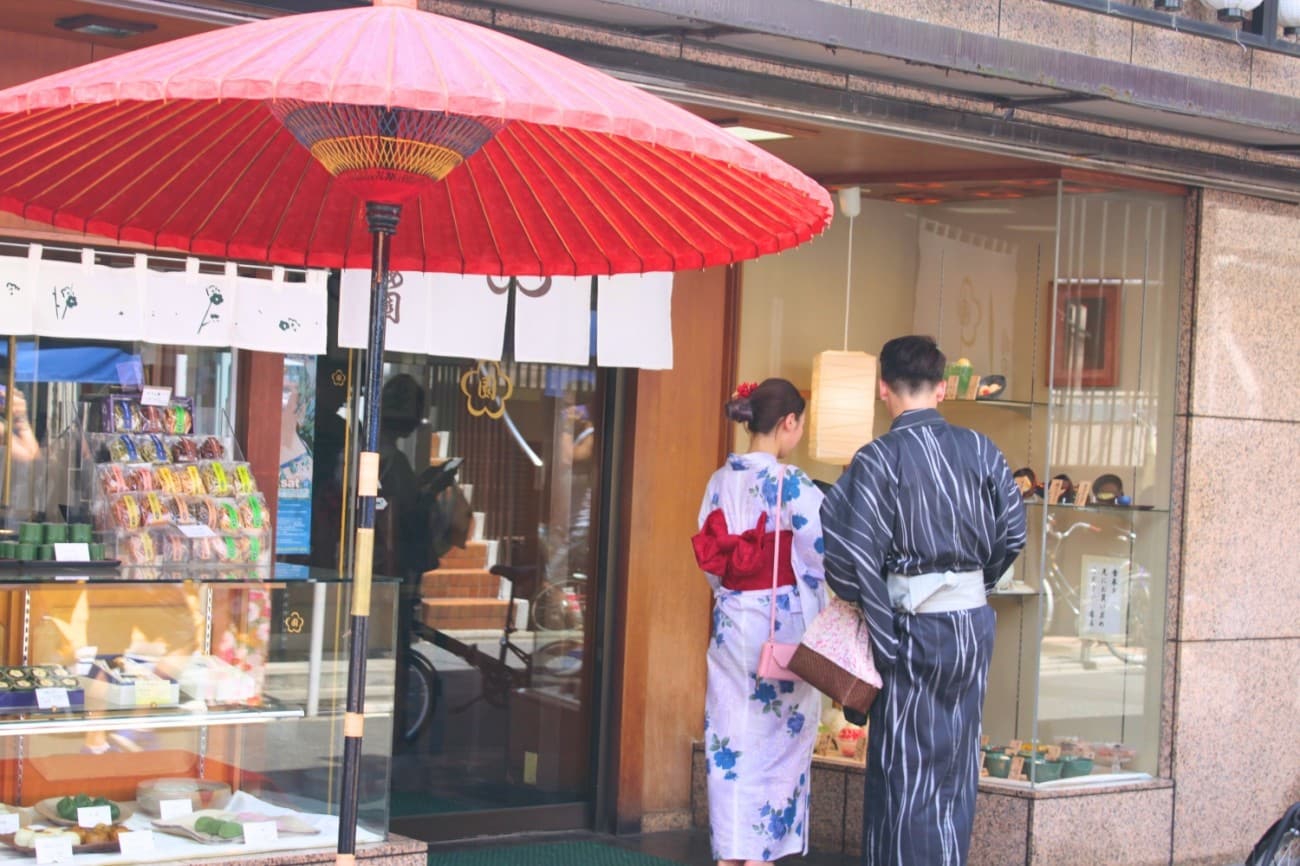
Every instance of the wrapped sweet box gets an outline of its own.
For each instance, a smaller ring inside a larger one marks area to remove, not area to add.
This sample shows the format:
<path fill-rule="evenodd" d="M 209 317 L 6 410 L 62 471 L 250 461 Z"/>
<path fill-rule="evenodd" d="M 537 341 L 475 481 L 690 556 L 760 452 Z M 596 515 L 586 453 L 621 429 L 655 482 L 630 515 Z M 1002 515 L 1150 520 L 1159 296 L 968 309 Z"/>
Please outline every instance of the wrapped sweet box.
<path fill-rule="evenodd" d="M 252 676 L 213 656 L 196 654 L 186 659 L 167 657 L 159 661 L 156 671 L 177 680 L 184 695 L 211 703 L 248 703 L 258 697 L 258 685 Z"/>
<path fill-rule="evenodd" d="M 157 707 L 176 706 L 179 702 L 179 683 L 160 675 L 146 665 L 123 656 L 99 657 L 92 663 L 87 681 L 86 690 L 93 702 L 116 708 Z"/>
<path fill-rule="evenodd" d="M 85 694 L 79 679 L 61 665 L 0 666 L 0 711 L 34 709 L 39 706 L 38 689 L 61 689 L 67 692 L 69 705 L 82 705 L 85 701 Z"/>

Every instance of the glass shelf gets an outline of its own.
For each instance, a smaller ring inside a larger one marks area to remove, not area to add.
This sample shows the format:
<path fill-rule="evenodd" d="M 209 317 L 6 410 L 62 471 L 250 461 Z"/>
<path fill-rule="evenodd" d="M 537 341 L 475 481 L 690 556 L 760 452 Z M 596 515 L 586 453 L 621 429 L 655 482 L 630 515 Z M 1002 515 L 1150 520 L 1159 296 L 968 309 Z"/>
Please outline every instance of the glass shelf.
<path fill-rule="evenodd" d="M 1022 411 L 1031 411 L 1035 408 L 1045 408 L 1047 404 L 1038 402 L 1005 400 L 1000 399 L 990 400 L 974 400 L 962 399 L 960 400 L 945 400 L 940 403 L 940 409 L 956 406 L 975 406 L 1008 409 Z"/>
<path fill-rule="evenodd" d="M 283 584 L 350 584 L 351 576 L 340 576 L 336 570 L 293 566 L 246 569 L 228 569 L 169 571 L 160 567 L 88 568 L 71 564 L 66 570 L 47 565 L 30 569 L 1 565 L 0 570 L 0 590 L 22 588 L 38 585 L 64 584 L 179 585 L 194 583 L 265 587 Z M 374 583 L 397 584 L 400 579 L 376 575 L 373 579 Z"/>
<path fill-rule="evenodd" d="M 1055 511 L 1063 511 L 1106 514 L 1125 515 L 1129 516 L 1147 514 L 1169 514 L 1169 508 L 1141 507 L 1133 507 L 1094 505 L 1081 506 L 1066 504 L 1053 504 L 1045 506 Z M 1041 508 L 1046 505 L 1042 500 L 1026 500 L 1023 505 Z"/>
<path fill-rule="evenodd" d="M 304 708 L 268 701 L 261 705 L 222 704 L 207 705 L 200 702 L 190 702 L 177 707 L 147 708 L 44 710 L 22 710 L 0 714 L 0 737 L 29 734 L 77 733 L 120 730 L 150 730 L 259 724 L 285 719 L 304 718 Z"/>
<path fill-rule="evenodd" d="M 1046 408 L 1048 404 L 1041 402 L 1004 400 L 1000 399 L 992 400 L 947 399 L 938 403 L 941 411 L 946 408 L 956 406 L 974 406 L 1009 409 L 1020 411 L 1031 411 L 1036 408 Z M 883 406 L 884 401 L 877 398 L 876 403 Z"/>

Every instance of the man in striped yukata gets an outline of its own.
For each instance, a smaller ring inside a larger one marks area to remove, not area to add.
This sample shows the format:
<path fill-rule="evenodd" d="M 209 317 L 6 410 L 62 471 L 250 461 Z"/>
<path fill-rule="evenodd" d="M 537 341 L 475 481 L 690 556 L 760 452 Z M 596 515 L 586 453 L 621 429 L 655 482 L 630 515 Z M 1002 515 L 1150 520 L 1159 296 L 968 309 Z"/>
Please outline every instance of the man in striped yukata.
<path fill-rule="evenodd" d="M 1019 555 L 1027 538 L 1022 499 L 1002 452 L 984 435 L 948 424 L 935 408 L 945 395 L 945 357 L 930 337 L 908 336 L 888 341 L 880 353 L 880 394 L 894 419 L 889 432 L 860 449 L 821 507 L 827 584 L 840 597 L 861 605 L 884 686 L 870 713 L 864 813 L 863 862 L 869 866 L 959 866 L 966 863 L 977 791 L 982 708 L 994 638 L 995 616 L 985 595 Z"/>

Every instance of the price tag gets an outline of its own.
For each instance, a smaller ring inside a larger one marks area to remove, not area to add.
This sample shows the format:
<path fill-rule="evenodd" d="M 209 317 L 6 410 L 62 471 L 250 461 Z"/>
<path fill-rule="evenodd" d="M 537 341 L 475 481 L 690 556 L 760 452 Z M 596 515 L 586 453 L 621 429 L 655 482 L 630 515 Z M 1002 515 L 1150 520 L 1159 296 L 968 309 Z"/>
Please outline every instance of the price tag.
<path fill-rule="evenodd" d="M 73 850 L 71 838 L 64 836 L 52 838 L 36 837 L 35 842 L 35 852 L 37 864 L 69 863 L 73 861 Z"/>
<path fill-rule="evenodd" d="M 138 680 L 134 683 L 134 703 L 138 706 L 155 706 L 172 702 L 171 683 L 164 680 Z"/>
<path fill-rule="evenodd" d="M 54 550 L 55 560 L 61 562 L 90 562 L 89 545 L 85 543 L 54 543 Z"/>
<path fill-rule="evenodd" d="M 273 821 L 265 821 L 261 822 L 251 822 L 243 824 L 243 836 L 246 845 L 259 845 L 273 842 L 278 839 L 277 824 Z"/>
<path fill-rule="evenodd" d="M 39 688 L 35 690 L 38 708 L 43 709 L 69 709 L 70 705 L 68 690 L 64 688 Z"/>
<path fill-rule="evenodd" d="M 199 524 L 183 524 L 176 527 L 180 532 L 188 538 L 195 539 L 215 537 L 216 533 L 208 526 Z"/>
<path fill-rule="evenodd" d="M 98 645 L 84 646 L 76 652 L 76 674 L 83 676 L 88 676 L 91 670 L 92 664 L 98 653 Z"/>
<path fill-rule="evenodd" d="M 153 854 L 155 850 L 153 831 L 147 830 L 141 830 L 119 833 L 118 840 L 121 854 L 127 857 L 137 858 Z"/>
<path fill-rule="evenodd" d="M 14 812 L 0 814 L 0 835 L 16 833 L 20 826 L 19 817 L 18 813 Z"/>
<path fill-rule="evenodd" d="M 145 406 L 153 406 L 166 407 L 170 401 L 173 390 L 169 387 L 150 386 L 143 388 L 140 403 Z"/>
<path fill-rule="evenodd" d="M 111 808 L 106 805 L 77 808 L 77 814 L 78 826 L 89 829 L 102 825 L 112 825 Z"/>
<path fill-rule="evenodd" d="M 193 809 L 193 804 L 191 800 L 187 799 L 172 799 L 159 801 L 160 819 L 165 820 L 170 820 L 184 816 L 192 813 Z"/>

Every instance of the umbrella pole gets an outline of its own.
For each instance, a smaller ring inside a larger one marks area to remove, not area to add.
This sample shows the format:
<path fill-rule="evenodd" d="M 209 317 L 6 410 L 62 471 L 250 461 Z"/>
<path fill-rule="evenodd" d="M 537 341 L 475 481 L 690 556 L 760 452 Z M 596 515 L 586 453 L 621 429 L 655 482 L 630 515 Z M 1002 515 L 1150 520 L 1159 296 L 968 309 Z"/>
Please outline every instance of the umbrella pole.
<path fill-rule="evenodd" d="M 371 583 L 373 568 L 375 511 L 379 473 L 378 440 L 389 271 L 388 264 L 390 238 L 396 231 L 401 212 L 401 205 L 373 202 L 366 205 L 368 223 L 372 236 L 372 290 L 364 388 L 365 405 L 362 449 L 358 462 L 357 493 L 358 514 L 353 557 L 353 576 L 347 697 L 344 724 L 344 745 L 338 843 L 336 861 L 337 866 L 352 866 L 355 862 L 357 817 L 364 725 L 364 701 Z"/>

